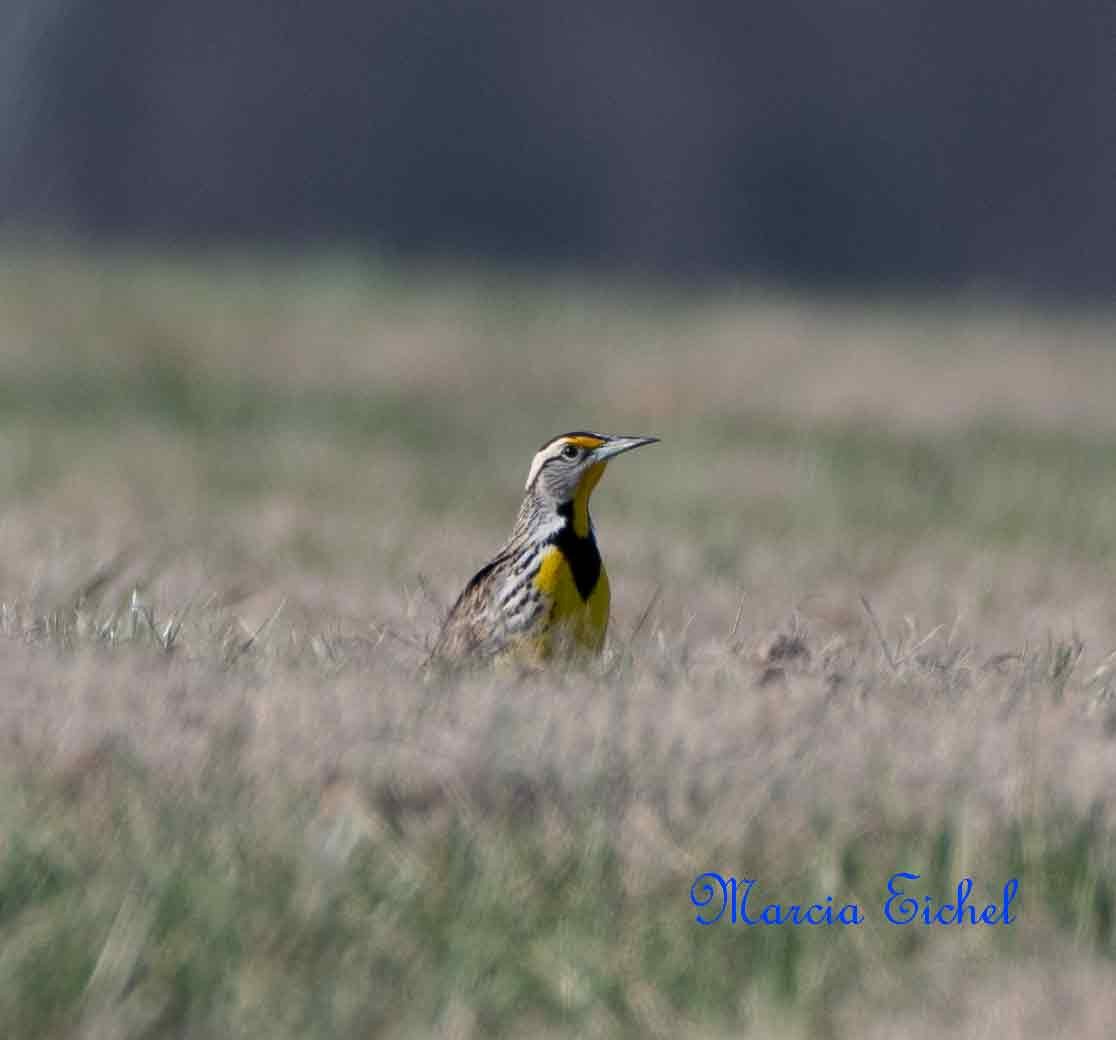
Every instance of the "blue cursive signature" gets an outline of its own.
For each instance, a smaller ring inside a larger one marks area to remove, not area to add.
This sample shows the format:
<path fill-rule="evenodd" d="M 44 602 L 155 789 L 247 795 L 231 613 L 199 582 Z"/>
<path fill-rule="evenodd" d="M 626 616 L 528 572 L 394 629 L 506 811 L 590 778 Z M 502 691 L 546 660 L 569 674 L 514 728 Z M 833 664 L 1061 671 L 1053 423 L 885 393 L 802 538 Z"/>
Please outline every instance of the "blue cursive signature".
<path fill-rule="evenodd" d="M 883 913 L 888 922 L 894 925 L 907 925 L 917 921 L 925 925 L 981 924 L 985 925 L 1012 924 L 1017 919 L 1009 913 L 1011 905 L 1019 891 L 1019 879 L 1010 879 L 1004 883 L 1001 903 L 988 903 L 978 913 L 977 906 L 968 903 L 974 886 L 973 880 L 967 877 L 961 880 L 956 887 L 956 902 L 936 905 L 930 895 L 924 895 L 921 905 L 915 897 L 907 895 L 898 885 L 898 880 L 917 881 L 921 875 L 898 871 L 889 878 L 887 888 L 889 894 L 883 905 Z"/>
<path fill-rule="evenodd" d="M 813 903 L 764 902 L 756 891 L 757 879 L 727 877 L 715 872 L 706 872 L 695 878 L 690 890 L 690 901 L 699 911 L 694 920 L 704 927 L 719 922 L 728 914 L 728 923 L 752 926 L 853 926 L 862 924 L 867 918 L 858 903 L 839 903 L 830 894 Z M 936 904 L 931 896 L 924 894 L 921 900 L 907 893 L 901 884 L 920 880 L 919 874 L 899 870 L 887 880 L 887 897 L 883 904 L 883 916 L 892 926 L 919 923 L 926 925 L 1011 925 L 1017 919 L 1010 910 L 1019 892 L 1019 879 L 1010 879 L 1004 883 L 1000 901 L 980 906 L 970 901 L 974 887 L 973 878 L 965 877 L 956 885 L 956 902 Z"/>
<path fill-rule="evenodd" d="M 741 922 L 748 926 L 789 924 L 818 926 L 859 925 L 864 919 L 862 912 L 856 904 L 851 903 L 835 906 L 832 896 L 826 896 L 822 901 L 809 904 L 790 904 L 768 903 L 759 908 L 758 900 L 749 903 L 756 880 L 747 878 L 738 883 L 734 877 L 725 878 L 715 872 L 708 872 L 695 879 L 690 892 L 691 903 L 699 908 L 710 907 L 711 916 L 696 915 L 696 922 L 703 925 L 715 924 L 729 910 L 731 924 Z"/>

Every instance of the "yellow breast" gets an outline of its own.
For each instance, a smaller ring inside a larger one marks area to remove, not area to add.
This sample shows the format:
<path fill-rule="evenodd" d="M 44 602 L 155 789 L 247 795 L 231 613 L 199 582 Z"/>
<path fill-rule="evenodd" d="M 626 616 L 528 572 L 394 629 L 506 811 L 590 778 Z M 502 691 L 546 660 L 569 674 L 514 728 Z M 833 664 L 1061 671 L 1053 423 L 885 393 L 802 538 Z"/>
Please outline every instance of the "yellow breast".
<path fill-rule="evenodd" d="M 548 657 L 556 638 L 570 638 L 575 646 L 596 652 L 602 648 L 608 624 L 610 605 L 610 589 L 607 574 L 602 563 L 598 579 L 587 597 L 583 599 L 577 588 L 570 566 L 563 552 L 557 546 L 550 546 L 534 579 L 535 586 L 550 605 L 547 629 L 540 637 L 539 652 Z"/>

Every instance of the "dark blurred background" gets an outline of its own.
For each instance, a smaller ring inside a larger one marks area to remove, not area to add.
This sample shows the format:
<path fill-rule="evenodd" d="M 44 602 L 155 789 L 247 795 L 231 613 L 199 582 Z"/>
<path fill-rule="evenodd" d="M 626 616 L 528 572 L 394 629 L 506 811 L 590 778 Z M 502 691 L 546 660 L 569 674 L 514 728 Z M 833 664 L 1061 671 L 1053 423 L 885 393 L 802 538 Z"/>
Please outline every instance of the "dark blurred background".
<path fill-rule="evenodd" d="M 689 277 L 723 273 L 810 284 L 985 285 L 1062 293 L 1106 293 L 1116 273 L 1116 6 L 1106 0 L 718 0 L 701 4 L 518 0 L 279 3 L 272 0 L 0 0 L 0 218 L 10 227 L 181 241 L 350 241 L 401 254 L 584 264 Z"/>

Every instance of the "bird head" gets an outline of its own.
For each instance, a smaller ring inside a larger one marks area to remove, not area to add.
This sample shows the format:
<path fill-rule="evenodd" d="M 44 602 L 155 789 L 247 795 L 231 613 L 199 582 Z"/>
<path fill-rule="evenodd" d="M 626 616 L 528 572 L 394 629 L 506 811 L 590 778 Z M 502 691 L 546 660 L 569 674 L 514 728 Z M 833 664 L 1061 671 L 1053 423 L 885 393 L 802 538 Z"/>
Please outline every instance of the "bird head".
<path fill-rule="evenodd" d="M 572 508 L 575 532 L 582 536 L 588 533 L 588 500 L 611 458 L 641 446 L 657 442 L 656 437 L 607 436 L 584 432 L 572 432 L 557 437 L 544 444 L 532 459 L 525 489 L 541 502 L 557 510 L 567 507 Z"/>

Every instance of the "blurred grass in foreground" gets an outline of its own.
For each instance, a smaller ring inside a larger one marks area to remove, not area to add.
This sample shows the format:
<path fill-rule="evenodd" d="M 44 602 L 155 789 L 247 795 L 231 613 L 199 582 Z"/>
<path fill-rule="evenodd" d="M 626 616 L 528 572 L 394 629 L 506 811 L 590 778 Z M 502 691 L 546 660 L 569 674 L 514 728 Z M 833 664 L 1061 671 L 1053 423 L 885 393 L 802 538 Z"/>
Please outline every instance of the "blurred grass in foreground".
<path fill-rule="evenodd" d="M 1112 842 L 1090 817 L 1056 814 L 982 836 L 981 849 L 963 867 L 977 875 L 976 902 L 996 901 L 1004 879 L 1020 878 L 1023 897 L 1015 909 L 1028 924 L 990 931 L 889 926 L 882 916 L 883 880 L 898 868 L 923 874 L 916 891 L 950 902 L 959 877 L 961 831 L 955 821 L 877 817 L 870 836 L 821 819 L 797 840 L 810 853 L 800 861 L 782 858 L 773 818 L 731 829 L 704 867 L 761 879 L 762 902 L 860 899 L 869 922 L 855 929 L 729 926 L 697 927 L 687 894 L 694 877 L 676 871 L 635 888 L 605 819 L 586 794 L 563 806 L 556 792 L 513 775 L 489 777 L 491 784 L 517 789 L 517 800 L 479 812 L 469 790 L 437 827 L 365 835 L 358 801 L 315 819 L 304 797 L 261 816 L 237 771 L 236 750 L 225 742 L 191 794 L 169 796 L 128 750 L 108 747 L 63 777 L 29 779 L 7 771 L 3 812 L 8 841 L 0 867 L 0 917 L 5 933 L 0 1011 L 9 1037 L 67 1035 L 74 1029 L 123 1035 L 180 1035 L 350 1036 L 425 1030 L 458 1014 L 478 1036 L 559 1031 L 605 1035 L 663 1034 L 728 1024 L 761 1026 L 787 1016 L 779 1032 L 835 1033 L 853 992 L 877 975 L 872 1003 L 909 1008 L 935 957 L 990 958 L 1019 956 L 1035 946 L 1039 920 L 1085 953 L 1114 957 Z M 603 790 L 608 778 L 586 776 L 584 786 Z M 705 820 L 728 831 L 726 819 Z"/>
<path fill-rule="evenodd" d="M 92 1036 L 896 1036 L 975 1035 L 994 1016 L 1009 1035 L 1102 1035 L 1111 1018 L 1116 884 L 1112 551 L 1116 538 L 1112 315 L 1052 315 L 974 301 L 825 301 L 735 290 L 699 293 L 551 277 L 406 270 L 339 255 L 294 263 L 259 255 L 177 258 L 24 249 L 0 260 L 0 685 L 0 1034 L 13 1037 Z M 663 436 L 654 456 L 610 471 L 594 510 L 615 590 L 612 651 L 591 672 L 425 686 L 413 674 L 441 608 L 510 525 L 531 451 L 551 433 L 578 426 Z M 870 921 L 857 929 L 697 927 L 689 887 L 706 870 L 757 878 L 766 898 L 858 900 Z M 1012 928 L 901 929 L 882 922 L 884 882 L 895 869 L 922 873 L 921 890 L 942 897 L 967 873 L 982 894 L 1021 878 L 1020 923 Z"/>

